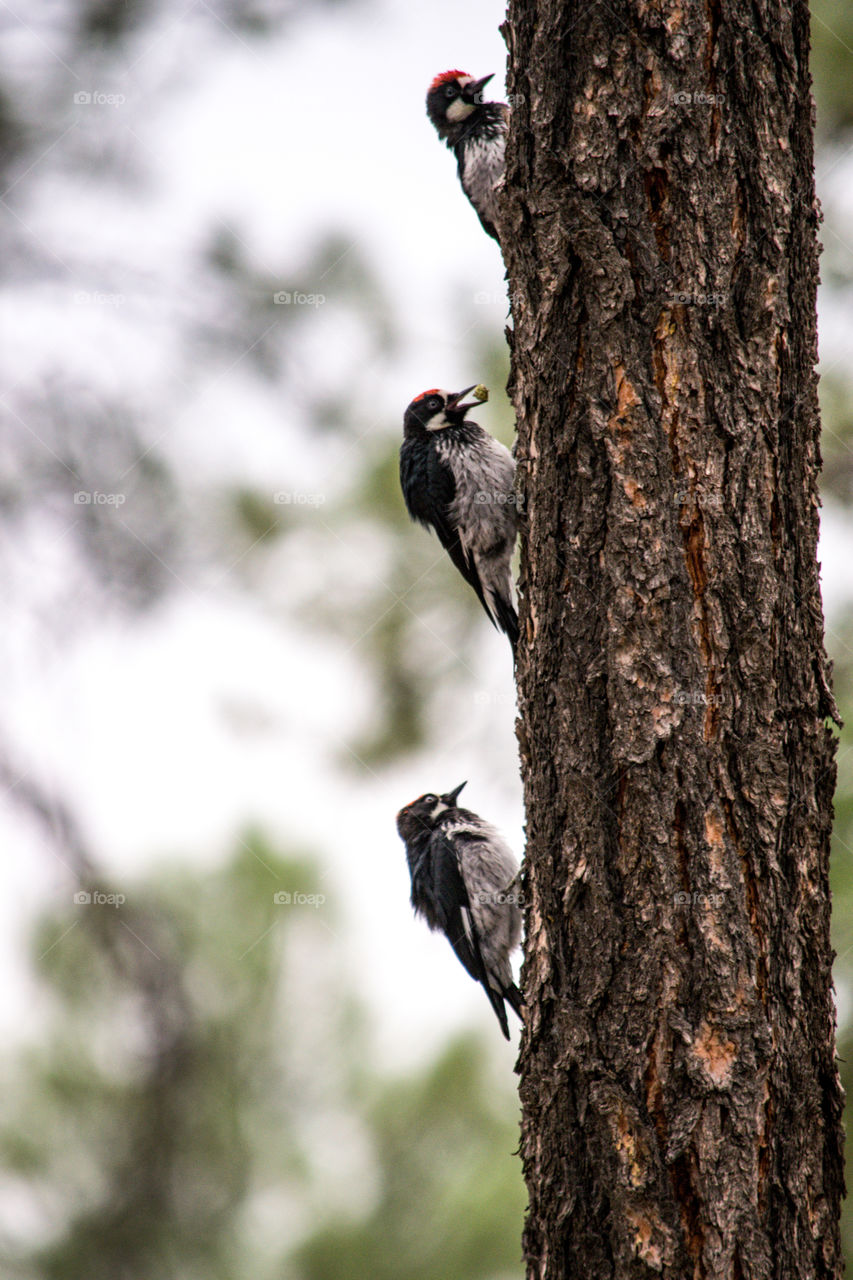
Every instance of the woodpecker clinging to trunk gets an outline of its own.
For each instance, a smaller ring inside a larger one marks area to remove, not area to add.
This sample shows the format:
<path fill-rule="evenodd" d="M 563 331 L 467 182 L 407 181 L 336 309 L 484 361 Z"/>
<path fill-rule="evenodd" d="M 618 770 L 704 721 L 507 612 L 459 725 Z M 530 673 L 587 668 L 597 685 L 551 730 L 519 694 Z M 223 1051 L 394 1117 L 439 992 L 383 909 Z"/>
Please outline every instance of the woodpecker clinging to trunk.
<path fill-rule="evenodd" d="M 518 945 L 522 920 L 514 884 L 519 869 L 516 859 L 496 829 L 473 812 L 456 805 L 464 783 L 445 795 L 427 793 L 400 810 L 396 817 L 398 831 L 404 843 L 411 880 L 411 902 L 415 912 L 423 917 L 431 929 L 443 931 L 467 972 L 483 986 L 506 1038 L 510 1039 L 504 1001 L 522 1018 L 523 999 L 512 978 L 509 957 Z"/>
<path fill-rule="evenodd" d="M 492 75 L 476 80 L 465 72 L 452 69 L 436 76 L 429 88 L 426 101 L 428 115 L 439 135 L 456 155 L 460 183 L 487 233 L 498 241 L 496 190 L 504 175 L 508 106 L 500 102 L 484 102 L 482 92 Z"/>
<path fill-rule="evenodd" d="M 414 398 L 404 415 L 404 440 L 400 453 L 400 479 L 406 505 L 412 519 L 433 528 L 456 568 L 473 588 L 492 622 L 506 633 L 515 652 L 518 636 L 518 618 L 513 602 L 511 563 L 518 523 L 514 484 L 515 464 L 508 450 L 477 424 L 464 419 L 476 402 L 462 403 L 471 387 L 454 394 L 438 389 L 429 390 Z"/>

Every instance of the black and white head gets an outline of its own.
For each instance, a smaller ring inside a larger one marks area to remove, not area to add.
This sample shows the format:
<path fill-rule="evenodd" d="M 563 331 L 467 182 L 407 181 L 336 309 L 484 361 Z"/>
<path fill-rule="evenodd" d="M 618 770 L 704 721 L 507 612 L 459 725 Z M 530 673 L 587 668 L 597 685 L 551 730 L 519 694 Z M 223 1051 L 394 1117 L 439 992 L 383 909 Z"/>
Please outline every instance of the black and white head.
<path fill-rule="evenodd" d="M 468 411 L 476 406 L 479 402 L 475 400 L 465 403 L 463 398 L 473 389 L 473 385 L 457 393 L 435 388 L 423 392 L 410 403 L 405 412 L 404 419 L 404 431 L 406 435 L 415 430 L 438 431 L 462 424 Z"/>
<path fill-rule="evenodd" d="M 438 824 L 449 811 L 457 808 L 458 795 L 467 783 L 463 782 L 452 791 L 441 795 L 426 793 L 401 809 L 396 818 L 397 829 L 403 841 L 408 845 L 430 836 Z"/>
<path fill-rule="evenodd" d="M 429 87 L 426 100 L 427 114 L 440 135 L 445 138 L 453 129 L 467 121 L 483 104 L 483 88 L 493 77 L 493 73 L 478 80 L 461 70 L 450 70 L 437 75 Z"/>

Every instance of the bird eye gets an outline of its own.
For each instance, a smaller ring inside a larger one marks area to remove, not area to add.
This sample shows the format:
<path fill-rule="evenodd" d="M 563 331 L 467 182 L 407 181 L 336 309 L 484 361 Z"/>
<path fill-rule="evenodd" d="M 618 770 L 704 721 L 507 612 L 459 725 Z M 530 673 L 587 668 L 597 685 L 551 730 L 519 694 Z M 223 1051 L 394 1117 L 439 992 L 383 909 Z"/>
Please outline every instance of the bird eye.
<path fill-rule="evenodd" d="M 444 92 L 446 97 L 449 98 L 454 97 L 457 91 L 457 87 L 452 84 L 449 84 L 445 86 Z"/>
<path fill-rule="evenodd" d="M 437 409 L 441 407 L 442 403 L 441 399 L 437 397 L 431 397 L 428 403 L 431 409 Z"/>
<path fill-rule="evenodd" d="M 431 804 L 437 801 L 438 797 L 432 794 L 428 794 L 423 797 L 424 802 Z"/>

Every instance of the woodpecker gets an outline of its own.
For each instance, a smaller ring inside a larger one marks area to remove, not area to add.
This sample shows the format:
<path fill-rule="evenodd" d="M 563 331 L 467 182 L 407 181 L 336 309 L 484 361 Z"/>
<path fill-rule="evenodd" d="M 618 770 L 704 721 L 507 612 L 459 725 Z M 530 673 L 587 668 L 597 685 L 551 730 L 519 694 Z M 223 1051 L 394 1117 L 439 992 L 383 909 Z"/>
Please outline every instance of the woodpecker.
<path fill-rule="evenodd" d="M 511 563 L 518 525 L 514 488 L 515 463 L 508 449 L 482 428 L 464 417 L 476 402 L 462 402 L 472 387 L 456 393 L 431 388 L 412 400 L 404 414 L 404 439 L 400 452 L 400 481 L 410 518 L 434 530 L 456 568 L 475 591 L 489 619 L 506 633 L 515 652 L 518 636 L 518 618 L 513 602 Z"/>
<path fill-rule="evenodd" d="M 520 941 L 521 913 L 513 883 L 518 873 L 517 860 L 497 830 L 475 813 L 456 804 L 464 782 L 453 791 L 440 796 L 428 792 L 400 810 L 395 821 L 404 844 L 411 880 L 411 903 L 416 914 L 424 917 L 430 929 L 443 932 L 468 974 L 482 984 L 506 1038 L 510 1039 L 504 1000 L 522 1018 L 523 998 L 512 978 L 509 957 Z"/>
<path fill-rule="evenodd" d="M 496 190 L 504 175 L 508 106 L 500 102 L 482 102 L 482 89 L 494 76 L 490 74 L 478 80 L 459 70 L 450 70 L 436 76 L 429 88 L 426 100 L 427 113 L 439 135 L 456 155 L 459 180 L 466 195 L 476 211 L 486 232 L 498 241 Z"/>

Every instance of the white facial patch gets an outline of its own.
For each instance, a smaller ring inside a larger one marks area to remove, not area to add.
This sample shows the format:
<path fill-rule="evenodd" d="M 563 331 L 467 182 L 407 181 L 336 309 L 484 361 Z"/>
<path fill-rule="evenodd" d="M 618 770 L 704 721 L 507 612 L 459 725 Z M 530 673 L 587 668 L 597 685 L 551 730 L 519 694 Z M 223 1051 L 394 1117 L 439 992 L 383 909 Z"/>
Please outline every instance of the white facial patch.
<path fill-rule="evenodd" d="M 437 431 L 449 427 L 451 424 L 445 415 L 443 409 L 436 411 L 434 415 L 423 423 L 426 429 L 430 431 Z M 446 402 L 451 393 L 444 390 L 440 390 L 436 393 Z"/>
<path fill-rule="evenodd" d="M 439 800 L 437 804 L 431 812 L 431 818 L 436 819 L 440 814 L 448 809 L 448 807 L 443 801 Z"/>
<path fill-rule="evenodd" d="M 475 108 L 473 104 L 465 102 L 460 98 L 456 98 L 448 108 L 446 114 L 446 119 L 453 123 L 458 123 L 466 119 L 474 112 Z"/>

